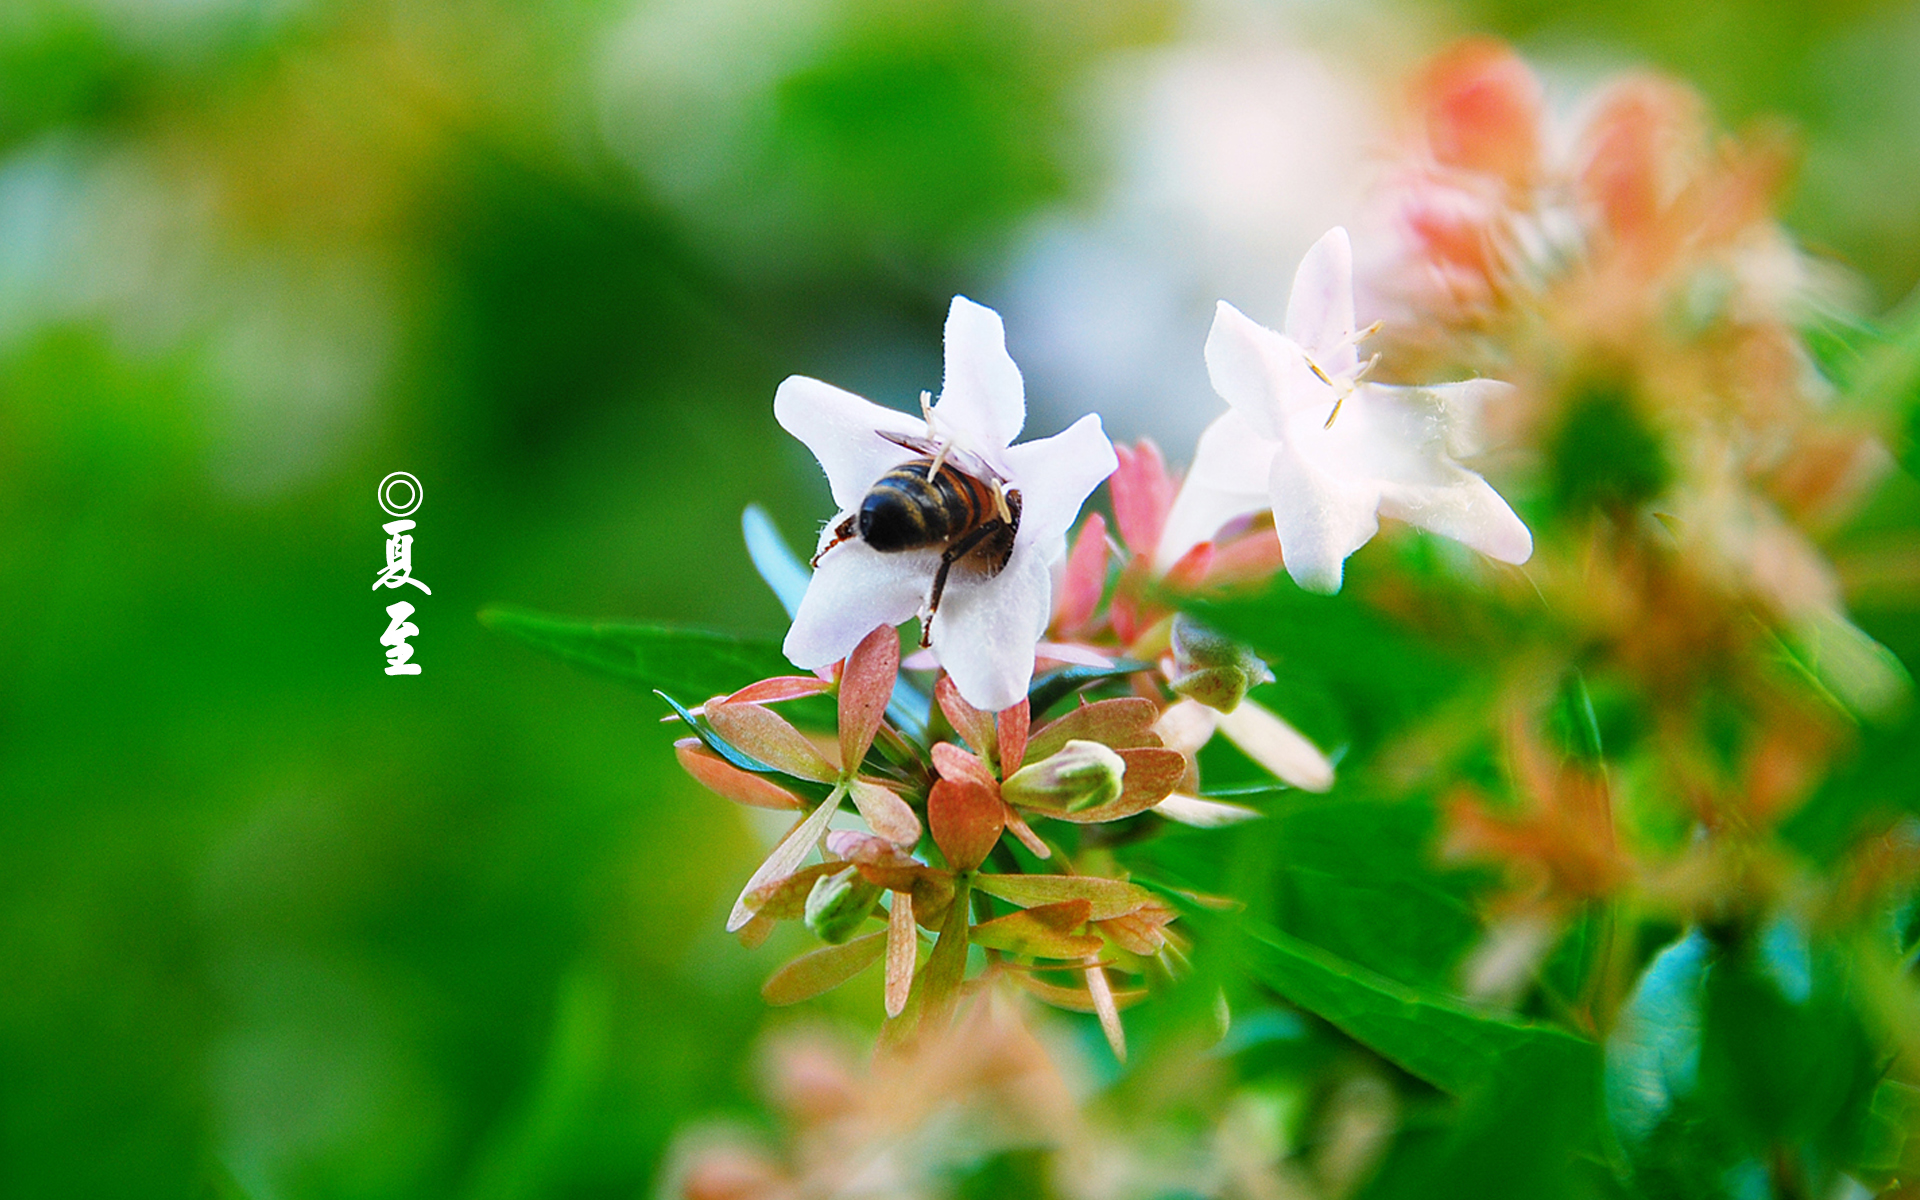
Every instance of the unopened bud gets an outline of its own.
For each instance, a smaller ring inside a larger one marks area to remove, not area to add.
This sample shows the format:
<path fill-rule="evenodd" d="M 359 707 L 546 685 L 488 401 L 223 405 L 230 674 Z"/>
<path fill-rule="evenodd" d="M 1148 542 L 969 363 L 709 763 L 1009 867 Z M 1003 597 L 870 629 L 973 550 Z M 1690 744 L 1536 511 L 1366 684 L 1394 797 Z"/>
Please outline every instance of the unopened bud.
<path fill-rule="evenodd" d="M 1022 768 L 1002 784 L 1002 796 L 1014 805 L 1044 810 L 1072 812 L 1105 804 L 1117 799 L 1122 792 L 1126 761 L 1110 747 L 1098 742 L 1074 739 L 1050 757 Z"/>
<path fill-rule="evenodd" d="M 1172 691 L 1221 712 L 1228 712 L 1236 708 L 1251 687 L 1274 679 L 1266 665 L 1246 647 L 1203 626 L 1183 614 L 1175 615 L 1171 636 L 1173 666 L 1169 680 Z"/>
<path fill-rule="evenodd" d="M 863 924 L 872 911 L 881 889 L 862 878 L 855 867 L 850 866 L 843 870 L 817 879 L 808 895 L 804 909 L 804 919 L 806 926 L 824 941 L 833 944 L 843 943 Z"/>

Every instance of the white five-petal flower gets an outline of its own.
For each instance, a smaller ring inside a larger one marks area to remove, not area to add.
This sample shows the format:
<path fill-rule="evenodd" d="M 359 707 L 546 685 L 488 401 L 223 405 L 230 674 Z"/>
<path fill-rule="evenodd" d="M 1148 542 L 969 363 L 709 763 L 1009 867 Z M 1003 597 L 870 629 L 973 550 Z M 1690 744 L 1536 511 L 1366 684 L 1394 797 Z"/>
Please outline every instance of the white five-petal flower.
<path fill-rule="evenodd" d="M 1052 565 L 1065 554 L 1065 537 L 1086 498 L 1118 465 L 1098 415 L 1087 415 L 1057 436 L 1013 446 L 1026 418 L 1022 374 L 1006 351 L 1002 321 L 996 312 L 956 295 L 945 325 L 945 375 L 930 424 L 809 377 L 789 376 L 775 393 L 775 415 L 781 426 L 811 449 L 826 473 L 838 512 L 821 534 L 824 548 L 882 474 L 917 455 L 882 434 L 930 439 L 981 461 L 1020 494 L 1021 508 L 1012 555 L 994 576 L 956 563 L 932 624 L 932 648 L 964 698 L 978 709 L 998 712 L 1023 698 L 1031 680 L 1035 646 L 1045 631 L 1052 608 Z M 941 547 L 881 553 L 856 538 L 835 546 L 820 558 L 783 647 L 791 662 L 810 670 L 842 659 L 878 624 L 898 625 L 923 611 L 939 564 Z"/>
<path fill-rule="evenodd" d="M 1204 350 L 1211 382 L 1230 408 L 1201 435 L 1191 469 L 1171 509 L 1155 559 L 1162 572 L 1236 518 L 1271 508 L 1286 568 L 1301 587 L 1331 593 L 1341 586 L 1344 560 L 1377 533 L 1379 515 L 1407 521 L 1505 562 L 1522 563 L 1531 556 L 1532 535 L 1485 479 L 1455 461 L 1478 450 L 1471 433 L 1478 407 L 1507 385 L 1484 379 L 1420 388 L 1365 383 L 1355 344 L 1366 334 L 1355 330 L 1350 239 L 1336 226 L 1307 252 L 1293 281 L 1283 334 L 1261 326 L 1222 300 Z"/>

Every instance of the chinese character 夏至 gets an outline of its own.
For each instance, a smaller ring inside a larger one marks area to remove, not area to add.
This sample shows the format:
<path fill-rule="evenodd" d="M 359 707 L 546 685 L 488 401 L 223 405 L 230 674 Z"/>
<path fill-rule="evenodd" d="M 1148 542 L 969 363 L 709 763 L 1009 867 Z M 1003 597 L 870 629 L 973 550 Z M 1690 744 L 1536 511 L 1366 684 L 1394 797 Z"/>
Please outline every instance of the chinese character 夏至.
<path fill-rule="evenodd" d="M 390 647 L 387 651 L 388 664 L 384 671 L 388 675 L 417 675 L 421 673 L 421 666 L 410 661 L 413 648 L 406 640 L 420 632 L 418 626 L 407 620 L 416 610 L 409 602 L 399 601 L 386 608 L 391 623 L 380 639 L 381 644 Z"/>
<path fill-rule="evenodd" d="M 396 588 L 409 583 L 430 596 L 431 590 L 424 583 L 412 577 L 412 536 L 404 532 L 415 527 L 413 520 L 397 520 L 383 525 L 383 530 L 389 535 L 386 545 L 386 566 L 376 579 L 373 588 Z"/>

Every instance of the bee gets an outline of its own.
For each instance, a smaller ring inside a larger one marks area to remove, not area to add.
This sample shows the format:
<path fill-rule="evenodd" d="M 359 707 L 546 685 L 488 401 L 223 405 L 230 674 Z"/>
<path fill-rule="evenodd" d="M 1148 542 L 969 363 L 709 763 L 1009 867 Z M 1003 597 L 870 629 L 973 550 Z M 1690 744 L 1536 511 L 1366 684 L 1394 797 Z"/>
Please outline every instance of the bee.
<path fill-rule="evenodd" d="M 939 547 L 942 551 L 925 610 L 920 640 L 922 648 L 930 644 L 932 618 L 938 611 L 951 568 L 962 562 L 991 578 L 1005 568 L 1012 555 L 1021 513 L 1020 493 L 977 456 L 923 437 L 882 432 L 880 436 L 919 455 L 887 471 L 871 486 L 855 512 L 834 528 L 832 539 L 812 558 L 813 567 L 837 545 L 857 538 L 878 552 L 890 553 Z"/>

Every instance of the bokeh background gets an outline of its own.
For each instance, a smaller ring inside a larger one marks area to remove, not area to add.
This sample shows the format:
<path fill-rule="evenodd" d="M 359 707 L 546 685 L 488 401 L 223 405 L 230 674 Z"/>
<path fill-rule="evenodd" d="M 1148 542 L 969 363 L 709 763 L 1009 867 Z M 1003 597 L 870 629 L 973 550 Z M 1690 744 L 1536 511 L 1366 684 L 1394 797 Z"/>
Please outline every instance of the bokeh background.
<path fill-rule="evenodd" d="M 1034 4 L 872 0 L 13 0 L 0 7 L 0 1101 L 0 1193 L 13 1196 L 630 1196 L 650 1193 L 676 1127 L 752 1097 L 752 1044 L 770 1017 L 756 993 L 778 950 L 745 953 L 719 927 L 765 833 L 678 775 L 655 699 L 542 658 L 475 621 L 485 603 L 778 634 L 782 615 L 740 548 L 739 512 L 759 500 L 797 543 L 827 511 L 824 484 L 770 417 L 773 386 L 799 371 L 904 407 L 939 379 L 939 321 L 956 291 L 1001 308 L 1030 387 L 1034 434 L 1097 408 L 1118 436 L 1156 435 L 1177 462 L 1214 410 L 1199 353 L 1215 297 L 1274 314 L 1298 253 L 1329 224 L 1354 219 L 1389 140 L 1407 71 L 1462 32 L 1508 36 L 1570 94 L 1607 71 L 1648 64 L 1693 81 L 1729 129 L 1779 121 L 1800 147 L 1784 218 L 1864 314 L 1899 302 L 1920 275 L 1920 12 L 1913 3 L 1630 0 L 1229 4 L 1143 0 Z M 384 676 L 379 479 L 398 469 L 425 483 L 415 540 L 418 678 Z"/>

